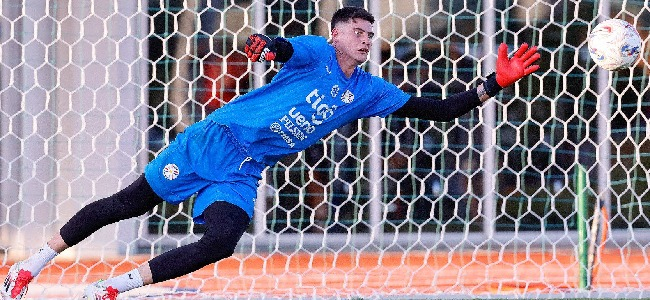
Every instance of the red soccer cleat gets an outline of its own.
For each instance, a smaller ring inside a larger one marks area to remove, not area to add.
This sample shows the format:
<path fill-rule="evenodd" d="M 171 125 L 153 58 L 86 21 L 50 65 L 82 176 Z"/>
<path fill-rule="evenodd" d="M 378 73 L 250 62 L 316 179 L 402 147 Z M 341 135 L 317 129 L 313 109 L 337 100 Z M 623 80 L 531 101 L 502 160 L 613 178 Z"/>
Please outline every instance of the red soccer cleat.
<path fill-rule="evenodd" d="M 22 262 L 18 262 L 11 267 L 4 282 L 2 292 L 3 295 L 12 297 L 10 299 L 21 299 L 26 293 L 28 289 L 28 285 L 34 278 L 30 271 L 25 270 L 21 268 Z"/>
<path fill-rule="evenodd" d="M 85 288 L 84 292 L 83 299 L 98 300 L 116 300 L 118 295 L 118 290 L 110 286 L 106 286 L 103 280 L 99 280 Z"/>

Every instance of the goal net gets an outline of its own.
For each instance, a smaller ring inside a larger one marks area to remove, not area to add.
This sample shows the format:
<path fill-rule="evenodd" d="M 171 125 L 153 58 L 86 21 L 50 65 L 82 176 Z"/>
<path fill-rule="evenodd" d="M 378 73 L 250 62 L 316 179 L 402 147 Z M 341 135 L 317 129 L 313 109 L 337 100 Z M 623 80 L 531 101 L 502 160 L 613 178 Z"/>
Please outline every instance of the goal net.
<path fill-rule="evenodd" d="M 227 1 L 223 0 L 99 1 L 3 1 L 0 5 L 0 241 L 4 274 L 11 264 L 35 252 L 81 207 L 129 185 L 177 134 L 231 100 L 270 81 L 282 65 L 250 63 L 243 52 L 244 41 L 252 33 L 289 37 L 311 34 L 329 37 L 329 20 L 336 9 L 346 5 L 363 6 L 376 16 L 376 36 L 365 69 L 415 95 L 441 98 L 472 88 L 495 69 L 496 49 L 502 41 L 513 47 L 525 42 L 540 46 L 540 69 L 479 108 L 449 123 L 391 117 L 365 119 L 346 125 L 303 152 L 286 158 L 264 172 L 251 225 L 232 257 L 180 278 L 133 291 L 128 295 L 156 295 L 169 298 L 292 298 L 369 297 L 373 298 L 462 297 L 650 297 L 650 206 L 648 121 L 650 117 L 649 62 L 650 7 L 646 1 L 558 1 L 554 0 L 462 1 L 325 0 L 315 1 Z M 29 297 L 66 298 L 77 296 L 86 283 L 122 273 L 167 250 L 198 240 L 205 228 L 191 222 L 192 197 L 180 205 L 162 204 L 144 216 L 107 226 L 56 258 L 30 286 Z M 589 58 L 585 37 L 597 23 L 610 18 L 624 19 L 636 27 L 645 43 L 642 57 L 632 69 L 611 73 L 598 68 Z"/>

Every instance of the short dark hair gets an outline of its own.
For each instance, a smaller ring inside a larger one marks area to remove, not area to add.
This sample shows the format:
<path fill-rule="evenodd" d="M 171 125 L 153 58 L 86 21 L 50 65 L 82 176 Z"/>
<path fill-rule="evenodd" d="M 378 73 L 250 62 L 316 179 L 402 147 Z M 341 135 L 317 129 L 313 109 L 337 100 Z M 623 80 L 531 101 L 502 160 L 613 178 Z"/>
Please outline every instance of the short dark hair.
<path fill-rule="evenodd" d="M 375 20 L 374 16 L 367 11 L 363 8 L 359 7 L 344 7 L 337 10 L 334 14 L 331 20 L 331 29 L 334 29 L 338 23 L 343 22 L 347 22 L 353 19 L 358 18 L 367 21 L 374 25 Z"/>

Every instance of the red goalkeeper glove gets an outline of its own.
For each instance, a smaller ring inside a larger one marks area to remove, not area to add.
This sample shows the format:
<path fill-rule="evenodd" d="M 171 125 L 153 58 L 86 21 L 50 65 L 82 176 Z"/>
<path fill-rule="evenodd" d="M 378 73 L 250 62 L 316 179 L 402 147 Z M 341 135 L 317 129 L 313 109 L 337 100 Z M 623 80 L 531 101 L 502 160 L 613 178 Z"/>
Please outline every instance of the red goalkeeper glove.
<path fill-rule="evenodd" d="M 498 50 L 498 56 L 496 64 L 496 80 L 499 85 L 504 88 L 511 85 L 520 79 L 534 72 L 540 68 L 539 65 L 534 65 L 532 64 L 540 58 L 536 45 L 530 48 L 527 43 L 522 44 L 518 50 L 515 53 L 512 58 L 508 58 L 508 47 L 505 43 L 501 43 Z"/>
<path fill-rule="evenodd" d="M 276 55 L 276 52 L 273 41 L 268 37 L 262 34 L 253 34 L 247 39 L 245 48 L 245 52 L 247 56 L 251 61 L 256 62 L 262 62 L 274 60 Z"/>

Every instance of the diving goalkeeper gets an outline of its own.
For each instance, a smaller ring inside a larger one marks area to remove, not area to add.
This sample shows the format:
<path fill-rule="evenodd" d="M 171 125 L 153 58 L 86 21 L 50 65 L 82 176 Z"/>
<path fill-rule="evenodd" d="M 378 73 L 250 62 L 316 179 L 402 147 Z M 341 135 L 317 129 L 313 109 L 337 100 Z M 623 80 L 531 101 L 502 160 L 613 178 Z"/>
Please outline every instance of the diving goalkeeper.
<path fill-rule="evenodd" d="M 250 35 L 244 50 L 253 62 L 277 61 L 284 65 L 270 83 L 238 98 L 189 127 L 152 161 L 147 165 L 143 174 L 129 186 L 113 195 L 88 204 L 78 212 L 34 255 L 12 266 L 5 280 L 2 293 L 14 299 L 20 299 L 27 291 L 27 286 L 58 253 L 77 244 L 105 225 L 145 214 L 164 201 L 176 204 L 196 194 L 193 216 L 195 223 L 205 223 L 206 232 L 199 240 L 161 254 L 127 273 L 91 284 L 84 290 L 84 297 L 91 299 L 116 299 L 118 293 L 179 277 L 231 256 L 252 218 L 258 183 L 265 168 L 273 165 L 283 157 L 303 150 L 341 126 L 361 118 L 391 115 L 437 121 L 451 121 L 474 109 L 506 87 L 539 69 L 534 63 L 540 56 L 536 48 L 524 44 L 509 58 L 506 44 L 499 45 L 496 72 L 475 88 L 451 96 L 443 100 L 409 95 L 388 82 L 361 69 L 360 65 L 367 60 L 373 37 L 374 17 L 363 8 L 345 7 L 335 11 L 331 21 L 331 40 L 316 36 L 271 39 L 261 34 Z"/>

